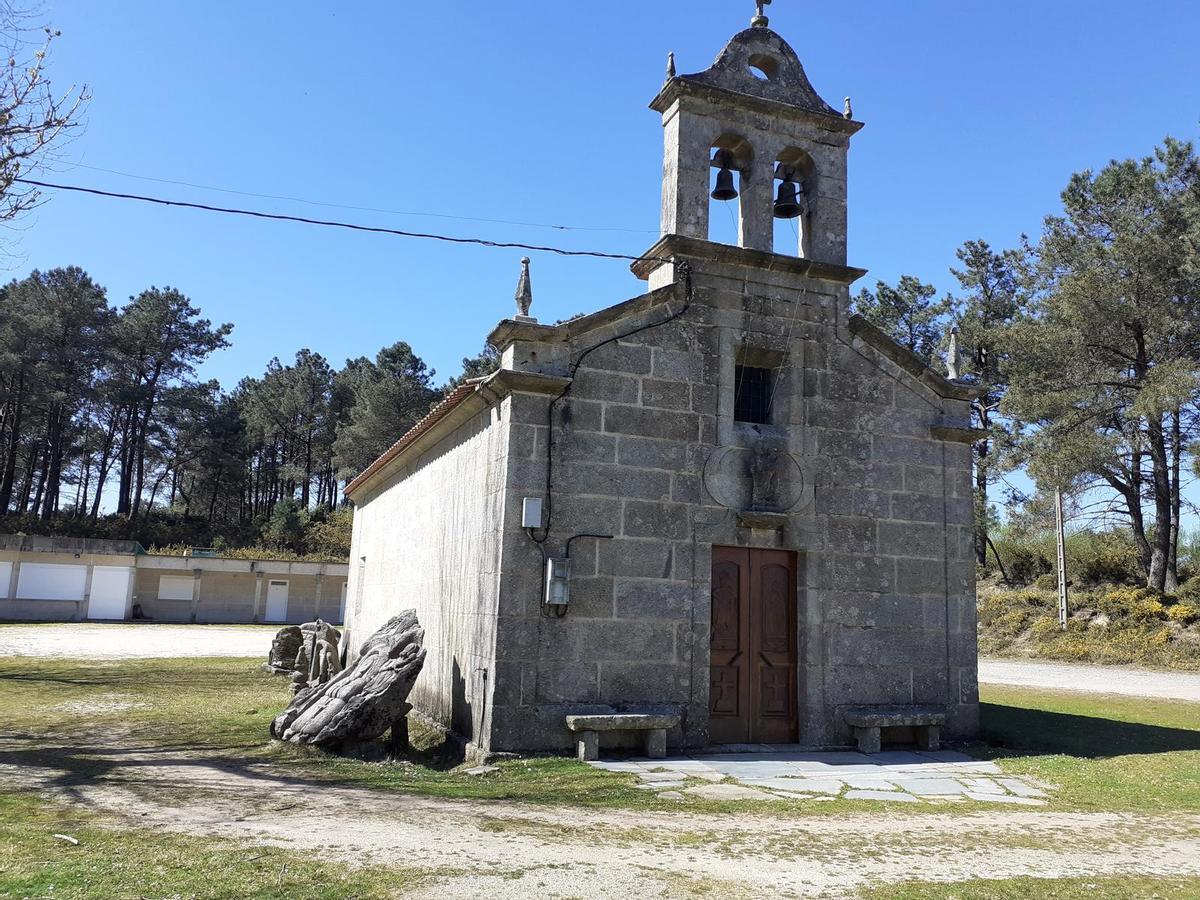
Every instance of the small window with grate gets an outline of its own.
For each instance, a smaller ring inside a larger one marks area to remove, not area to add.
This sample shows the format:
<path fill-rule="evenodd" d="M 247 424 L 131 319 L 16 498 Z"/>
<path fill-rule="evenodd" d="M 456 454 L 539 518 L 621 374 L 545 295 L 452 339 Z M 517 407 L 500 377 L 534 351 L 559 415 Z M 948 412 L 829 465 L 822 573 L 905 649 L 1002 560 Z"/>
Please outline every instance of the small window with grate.
<path fill-rule="evenodd" d="M 735 421 L 752 424 L 770 424 L 772 384 L 772 371 L 768 368 L 740 365 L 735 366 Z"/>

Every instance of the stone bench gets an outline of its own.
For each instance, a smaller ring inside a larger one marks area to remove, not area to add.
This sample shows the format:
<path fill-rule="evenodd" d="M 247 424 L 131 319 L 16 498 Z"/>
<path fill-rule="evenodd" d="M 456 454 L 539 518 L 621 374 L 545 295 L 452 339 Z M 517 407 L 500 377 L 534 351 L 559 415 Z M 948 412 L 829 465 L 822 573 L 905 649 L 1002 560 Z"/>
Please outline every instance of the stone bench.
<path fill-rule="evenodd" d="M 666 740 L 667 730 L 679 724 L 679 715 L 636 713 L 614 713 L 610 714 L 583 714 L 566 716 L 566 727 L 577 735 L 577 746 L 578 758 L 584 762 L 599 759 L 599 733 L 618 731 L 644 731 L 645 755 L 650 758 L 664 758 L 666 754 Z"/>
<path fill-rule="evenodd" d="M 940 730 L 946 719 L 946 714 L 942 709 L 935 707 L 909 705 L 849 706 L 842 711 L 843 720 L 853 728 L 860 752 L 867 753 L 877 753 L 881 751 L 881 728 L 913 727 L 918 747 L 923 750 L 938 750 L 940 745 Z"/>

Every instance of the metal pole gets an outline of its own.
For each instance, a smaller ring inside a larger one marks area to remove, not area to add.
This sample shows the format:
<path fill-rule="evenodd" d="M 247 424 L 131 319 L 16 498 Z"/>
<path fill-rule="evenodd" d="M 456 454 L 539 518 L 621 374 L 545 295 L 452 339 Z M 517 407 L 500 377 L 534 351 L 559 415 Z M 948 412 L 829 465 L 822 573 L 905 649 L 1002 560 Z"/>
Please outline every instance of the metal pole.
<path fill-rule="evenodd" d="M 1058 583 L 1060 628 L 1065 631 L 1067 627 L 1068 609 L 1068 590 L 1065 563 L 1065 544 L 1064 521 L 1062 492 L 1056 488 L 1055 497 Z"/>

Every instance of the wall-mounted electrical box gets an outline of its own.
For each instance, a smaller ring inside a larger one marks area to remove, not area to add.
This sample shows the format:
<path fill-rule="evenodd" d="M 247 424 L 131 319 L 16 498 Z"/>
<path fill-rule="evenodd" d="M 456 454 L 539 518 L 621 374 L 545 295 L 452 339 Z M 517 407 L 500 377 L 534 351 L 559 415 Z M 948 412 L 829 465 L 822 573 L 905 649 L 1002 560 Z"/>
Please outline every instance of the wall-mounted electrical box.
<path fill-rule="evenodd" d="M 522 528 L 528 528 L 539 529 L 543 527 L 543 502 L 541 498 L 531 497 L 527 497 L 523 499 L 522 520 Z"/>
<path fill-rule="evenodd" d="M 547 559 L 546 586 L 545 604 L 549 606 L 566 607 L 569 601 L 570 560 L 565 558 L 557 559 Z"/>

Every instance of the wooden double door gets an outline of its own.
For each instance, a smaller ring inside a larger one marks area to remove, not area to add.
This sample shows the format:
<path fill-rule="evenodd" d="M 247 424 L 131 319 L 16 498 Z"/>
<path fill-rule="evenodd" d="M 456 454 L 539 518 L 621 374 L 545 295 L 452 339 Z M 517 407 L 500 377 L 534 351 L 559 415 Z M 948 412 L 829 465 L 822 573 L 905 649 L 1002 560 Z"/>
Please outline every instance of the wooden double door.
<path fill-rule="evenodd" d="M 712 558 L 712 586 L 710 656 L 710 741 L 714 743 L 790 743 L 798 741 L 796 556 L 793 552 L 748 548 L 714 547 Z"/>

